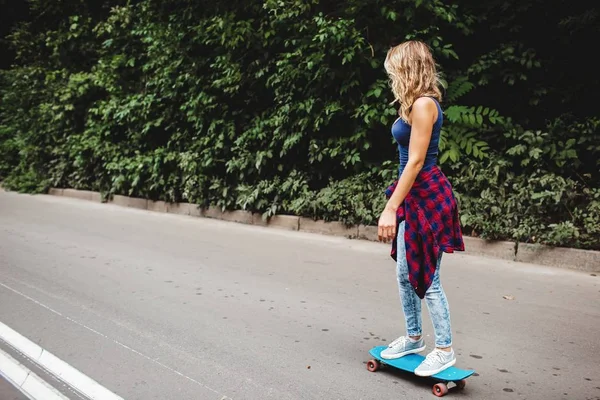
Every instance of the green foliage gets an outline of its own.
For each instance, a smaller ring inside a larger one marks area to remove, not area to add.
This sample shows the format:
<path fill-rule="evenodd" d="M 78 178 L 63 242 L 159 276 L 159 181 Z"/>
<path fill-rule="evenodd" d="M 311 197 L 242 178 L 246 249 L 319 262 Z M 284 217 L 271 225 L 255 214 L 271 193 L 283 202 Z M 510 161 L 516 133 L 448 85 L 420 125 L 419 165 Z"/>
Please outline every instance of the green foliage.
<path fill-rule="evenodd" d="M 509 238 L 519 241 L 590 248 L 598 248 L 598 232 L 600 225 L 600 214 L 595 212 L 600 206 L 598 199 L 599 182 L 598 169 L 598 159 L 600 155 L 597 145 L 582 137 L 580 133 L 588 131 L 590 137 L 597 137 L 599 121 L 596 117 L 584 123 L 576 123 L 566 130 L 563 120 L 553 121 L 548 132 L 524 130 L 516 126 L 502 136 L 509 145 L 503 155 L 498 153 L 486 160 L 470 159 L 452 166 L 453 181 L 462 205 L 462 223 L 474 234 L 494 239 Z M 581 164 L 585 159 L 594 160 L 591 164 Z"/>
<path fill-rule="evenodd" d="M 265 218 L 284 213 L 355 223 L 375 224 L 385 201 L 383 192 L 398 172 L 389 127 L 397 115 L 382 64 L 389 46 L 414 37 L 428 42 L 438 60 L 445 83 L 444 103 L 445 121 L 440 144 L 440 163 L 455 185 L 466 233 L 487 237 L 599 249 L 600 167 L 599 121 L 594 108 L 581 101 L 582 88 L 593 94 L 598 87 L 597 74 L 568 75 L 563 85 L 556 75 L 566 70 L 560 54 L 573 47 L 553 31 L 589 38 L 596 18 L 583 18 L 582 10 L 565 10 L 547 30 L 533 35 L 517 34 L 529 27 L 530 14 L 544 5 L 515 3 L 506 16 L 507 2 L 360 0 L 341 2 L 267 0 L 263 2 L 166 0 L 75 2 L 31 0 L 28 20 L 15 24 L 9 39 L 15 58 L 12 68 L 0 71 L 0 178 L 9 189 L 40 193 L 52 186 L 98 190 L 106 195 L 119 194 L 261 212 Z M 554 36 L 552 52 L 548 52 L 546 35 Z"/>

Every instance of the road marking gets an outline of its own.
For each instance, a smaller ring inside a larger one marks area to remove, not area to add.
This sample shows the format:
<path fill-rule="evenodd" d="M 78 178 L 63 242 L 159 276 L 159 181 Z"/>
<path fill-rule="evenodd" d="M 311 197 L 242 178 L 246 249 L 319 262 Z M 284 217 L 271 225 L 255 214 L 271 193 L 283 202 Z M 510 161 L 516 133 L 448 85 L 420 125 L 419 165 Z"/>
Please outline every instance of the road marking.
<path fill-rule="evenodd" d="M 92 399 L 111 400 L 125 400 L 109 391 L 88 377 L 21 335 L 4 324 L 0 321 L 0 339 L 2 339 L 17 349 L 42 366 L 47 367 L 38 361 L 40 359 L 52 366 L 56 365 L 59 366 L 65 365 L 69 368 L 65 370 L 67 377 L 77 379 L 76 377 L 81 376 L 83 380 L 79 384 L 83 383 L 86 387 L 83 389 L 51 370 L 48 371 L 57 376 Z M 71 318 L 27 295 L 0 282 L 1 286 L 53 313 L 103 338 L 108 340 L 125 349 L 171 372 L 226 399 L 231 400 L 231 398 L 216 390 L 148 356 L 90 327 Z M 110 397 L 93 397 L 84 389 L 92 390 L 93 393 L 100 388 L 105 389 Z M 7 340 L 6 335 L 12 340 Z"/>
<path fill-rule="evenodd" d="M 7 353 L 0 348 L 0 374 L 10 383 L 22 392 L 26 396 L 30 399 L 35 400 L 68 400 L 68 398 L 61 393 L 55 388 L 51 386 L 30 370 Z"/>
<path fill-rule="evenodd" d="M 122 400 L 124 399 L 105 388 L 95 381 L 41 347 L 20 334 L 0 321 L 0 338 L 14 348 L 25 355 L 46 370 L 93 400 Z"/>

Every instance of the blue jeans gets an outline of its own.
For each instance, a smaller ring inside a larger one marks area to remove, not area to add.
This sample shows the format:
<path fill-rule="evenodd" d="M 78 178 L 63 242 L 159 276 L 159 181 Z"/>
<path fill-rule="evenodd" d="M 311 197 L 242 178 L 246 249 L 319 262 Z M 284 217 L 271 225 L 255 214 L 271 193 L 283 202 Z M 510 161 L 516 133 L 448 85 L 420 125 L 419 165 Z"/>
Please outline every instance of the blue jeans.
<path fill-rule="evenodd" d="M 421 299 L 418 297 L 408 279 L 409 272 L 406 257 L 406 250 L 404 238 L 405 226 L 405 220 L 399 224 L 397 240 L 397 277 L 400 295 L 404 313 L 407 333 L 408 336 L 422 336 L 421 303 Z M 445 293 L 440 282 L 439 274 L 441 259 L 443 253 L 441 253 L 438 262 L 437 268 L 431 285 L 425 294 L 425 298 L 434 329 L 435 335 L 435 343 L 436 347 L 441 348 L 451 347 L 452 341 L 451 325 L 449 307 Z"/>

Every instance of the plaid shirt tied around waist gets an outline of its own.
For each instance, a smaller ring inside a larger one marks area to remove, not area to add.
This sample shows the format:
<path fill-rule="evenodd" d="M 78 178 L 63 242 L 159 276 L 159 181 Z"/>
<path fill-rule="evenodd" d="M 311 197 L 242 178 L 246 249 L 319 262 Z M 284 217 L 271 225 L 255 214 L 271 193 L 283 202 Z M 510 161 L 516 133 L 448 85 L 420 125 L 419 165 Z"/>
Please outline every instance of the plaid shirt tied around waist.
<path fill-rule="evenodd" d="M 409 281 L 419 297 L 423 299 L 432 282 L 437 266 L 437 262 L 442 252 L 451 253 L 465 250 L 460 224 L 457 205 L 450 182 L 437 165 L 421 170 L 404 201 L 397 210 L 397 224 L 405 220 L 405 230 L 404 239 L 406 250 L 406 256 L 409 272 Z M 397 236 L 392 243 L 391 257 L 397 261 Z M 388 199 L 393 193 L 399 181 L 395 181 L 385 192 Z"/>

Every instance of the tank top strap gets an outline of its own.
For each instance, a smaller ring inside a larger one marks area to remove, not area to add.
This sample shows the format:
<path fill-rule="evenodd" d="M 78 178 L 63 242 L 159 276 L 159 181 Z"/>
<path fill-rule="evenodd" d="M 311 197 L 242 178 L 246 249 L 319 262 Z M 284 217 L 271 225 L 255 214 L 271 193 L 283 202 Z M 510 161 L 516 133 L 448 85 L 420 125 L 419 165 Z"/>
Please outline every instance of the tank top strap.
<path fill-rule="evenodd" d="M 440 122 L 440 121 L 443 117 L 443 111 L 439 102 L 436 98 L 431 96 L 426 96 L 432 99 L 436 105 L 436 106 L 438 110 L 438 115 L 436 120 L 436 124 Z"/>

